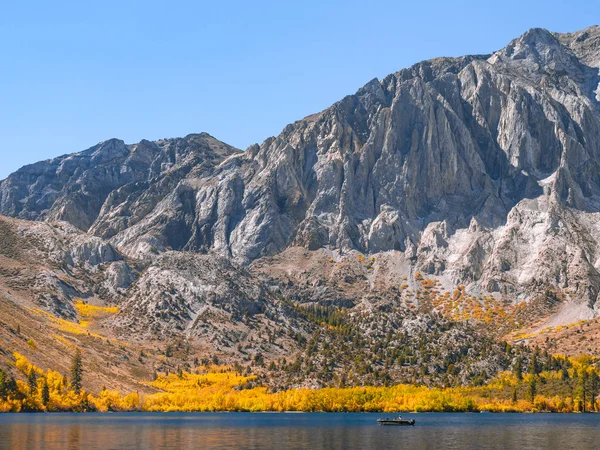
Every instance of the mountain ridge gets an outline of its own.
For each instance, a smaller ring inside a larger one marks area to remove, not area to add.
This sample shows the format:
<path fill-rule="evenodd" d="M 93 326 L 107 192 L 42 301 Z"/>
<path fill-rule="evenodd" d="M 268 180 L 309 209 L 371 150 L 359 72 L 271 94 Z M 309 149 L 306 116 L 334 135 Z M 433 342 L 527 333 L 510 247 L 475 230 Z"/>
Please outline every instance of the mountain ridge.
<path fill-rule="evenodd" d="M 85 151 L 26 166 L 0 183 L 0 214 L 28 221 L 17 226 L 65 248 L 66 267 L 55 268 L 24 296 L 43 309 L 66 319 L 79 318 L 73 303 L 77 297 L 122 307 L 118 315 L 102 323 L 122 339 L 134 328 L 137 340 L 182 336 L 220 353 L 249 357 L 247 346 L 256 339 L 264 346 L 251 357 L 272 359 L 299 351 L 315 326 L 301 308 L 312 305 L 329 318 L 342 310 L 347 324 L 375 337 L 381 330 L 373 327 L 412 328 L 414 337 L 441 326 L 431 317 L 464 317 L 468 308 L 482 309 L 502 325 L 490 332 L 498 339 L 520 330 L 530 332 L 595 319 L 600 309 L 600 124 L 600 26 L 572 33 L 556 33 L 534 28 L 492 54 L 427 60 L 370 82 L 328 108 L 286 126 L 281 133 L 241 151 L 205 133 L 128 145 L 114 138 Z M 490 374 L 509 365 L 506 357 L 496 354 L 495 364 L 479 361 Z M 270 340 L 256 338 L 256 327 L 270 328 Z M 461 343 L 482 331 L 464 326 Z M 22 276 L 11 272 L 3 276 L 12 284 Z M 450 297 L 458 310 L 446 311 Z M 39 289 L 53 292 L 44 301 Z M 289 333 L 272 337 L 280 327 Z"/>

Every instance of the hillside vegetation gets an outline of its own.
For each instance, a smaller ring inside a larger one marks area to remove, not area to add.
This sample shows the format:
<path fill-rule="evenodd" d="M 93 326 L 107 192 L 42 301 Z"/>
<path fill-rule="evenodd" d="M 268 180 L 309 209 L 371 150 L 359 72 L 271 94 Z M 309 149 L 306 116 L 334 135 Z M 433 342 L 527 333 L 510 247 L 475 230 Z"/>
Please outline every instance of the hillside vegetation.
<path fill-rule="evenodd" d="M 387 387 L 368 387 L 305 389 L 294 389 L 272 392 L 265 387 L 253 386 L 256 376 L 233 371 L 231 367 L 199 367 L 192 373 L 181 371 L 175 374 L 159 374 L 148 384 L 157 389 L 157 393 L 146 395 L 135 393 L 124 394 L 104 387 L 97 396 L 80 389 L 77 380 L 81 372 L 75 355 L 70 378 L 52 370 L 43 370 L 33 365 L 22 355 L 15 353 L 13 364 L 27 380 L 15 380 L 0 369 L 0 412 L 39 411 L 159 411 L 163 412 L 182 411 L 256 411 L 357 412 L 361 411 L 410 412 L 443 411 L 554 412 L 597 411 L 600 405 L 596 399 L 600 388 L 599 372 L 591 358 L 584 356 L 574 358 L 552 357 L 549 366 L 538 364 L 534 357 L 527 372 L 523 374 L 520 360 L 512 372 L 504 372 L 485 386 L 452 388 L 429 388 L 424 386 L 403 384 Z"/>

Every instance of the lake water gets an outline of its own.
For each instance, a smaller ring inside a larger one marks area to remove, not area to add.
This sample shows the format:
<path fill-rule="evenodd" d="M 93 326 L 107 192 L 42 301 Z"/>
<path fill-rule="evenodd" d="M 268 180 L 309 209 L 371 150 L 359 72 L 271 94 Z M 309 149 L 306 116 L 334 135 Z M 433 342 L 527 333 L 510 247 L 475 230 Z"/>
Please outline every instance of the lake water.
<path fill-rule="evenodd" d="M 64 414 L 0 414 L 0 449 L 103 449 L 174 449 L 201 448 L 230 449 L 379 449 L 402 448 L 413 450 L 426 449 L 600 449 L 600 414 L 434 414 L 406 414 L 405 417 L 417 420 L 415 427 L 384 427 L 376 425 L 376 419 L 386 414 L 334 413 L 283 414 L 279 413 L 196 413 Z"/>

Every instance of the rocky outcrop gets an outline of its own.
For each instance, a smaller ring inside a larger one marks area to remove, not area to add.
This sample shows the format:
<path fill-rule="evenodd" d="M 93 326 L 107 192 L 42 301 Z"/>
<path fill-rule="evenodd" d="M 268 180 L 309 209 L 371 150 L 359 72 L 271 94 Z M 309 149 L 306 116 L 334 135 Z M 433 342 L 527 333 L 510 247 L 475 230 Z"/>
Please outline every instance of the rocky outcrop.
<path fill-rule="evenodd" d="M 0 293 L 6 287 L 4 294 L 11 292 L 19 297 L 29 299 L 31 306 L 39 307 L 59 317 L 72 319 L 76 317 L 74 302 L 79 299 L 97 298 L 98 300 L 115 303 L 126 290 L 138 277 L 139 267 L 132 268 L 119 252 L 107 242 L 100 238 L 87 235 L 69 223 L 63 222 L 54 223 L 25 221 L 10 219 L 0 216 L 0 233 L 3 237 L 0 241 Z"/>
<path fill-rule="evenodd" d="M 184 335 L 189 338 L 212 339 L 230 347 L 249 336 L 248 324 L 256 315 L 260 315 L 259 322 L 267 322 L 268 316 L 284 322 L 289 314 L 278 310 L 282 305 L 267 291 L 263 285 L 246 270 L 237 268 L 225 259 L 212 256 L 181 252 L 165 252 L 145 269 L 142 275 L 131 287 L 121 305 L 122 312 L 115 320 L 115 325 L 129 335 L 133 334 L 138 338 Z"/>

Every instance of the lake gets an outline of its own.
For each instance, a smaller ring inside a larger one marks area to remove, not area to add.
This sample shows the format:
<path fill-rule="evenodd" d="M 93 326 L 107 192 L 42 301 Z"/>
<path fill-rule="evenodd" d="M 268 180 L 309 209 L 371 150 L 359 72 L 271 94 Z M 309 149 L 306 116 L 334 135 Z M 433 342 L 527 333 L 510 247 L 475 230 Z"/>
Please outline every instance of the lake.
<path fill-rule="evenodd" d="M 384 427 L 376 425 L 376 419 L 390 414 L 344 413 L 311 413 L 295 414 L 273 413 L 140 413 L 88 414 L 55 413 L 51 414 L 0 414 L 0 449 L 103 449 L 172 449 L 203 448 L 226 449 L 316 449 L 321 448 L 344 449 L 371 449 L 404 448 L 413 450 L 424 449 L 587 449 L 600 448 L 600 414 L 476 414 L 442 413 L 405 414 L 404 417 L 416 420 L 416 427 Z"/>

